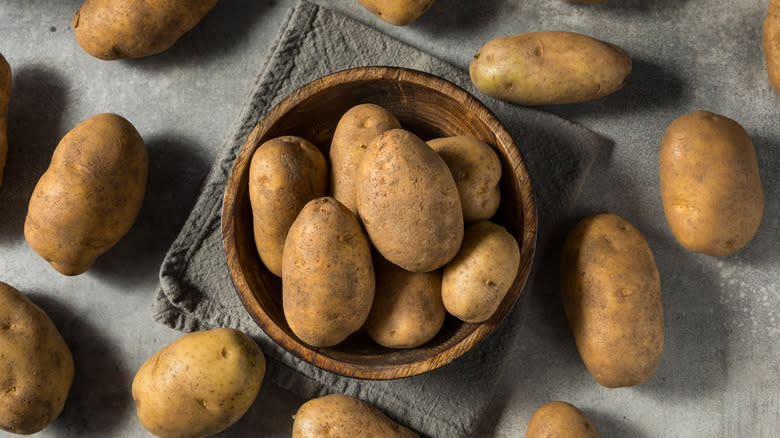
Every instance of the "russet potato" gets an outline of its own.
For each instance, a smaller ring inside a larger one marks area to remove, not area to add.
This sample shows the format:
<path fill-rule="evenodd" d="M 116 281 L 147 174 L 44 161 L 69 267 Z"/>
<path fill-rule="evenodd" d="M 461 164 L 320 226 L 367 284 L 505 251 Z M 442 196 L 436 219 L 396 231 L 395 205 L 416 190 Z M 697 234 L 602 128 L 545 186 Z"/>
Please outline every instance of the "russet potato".
<path fill-rule="evenodd" d="M 326 438 L 369 437 L 398 438 L 418 438 L 416 433 L 392 420 L 374 406 L 357 398 L 339 394 L 333 394 L 309 400 L 300 407 L 294 416 L 292 438 Z"/>
<path fill-rule="evenodd" d="M 552 401 L 544 404 L 536 410 L 529 421 L 526 431 L 525 438 L 600 438 L 600 436 L 588 419 L 580 410 L 570 403 L 559 401 Z"/>

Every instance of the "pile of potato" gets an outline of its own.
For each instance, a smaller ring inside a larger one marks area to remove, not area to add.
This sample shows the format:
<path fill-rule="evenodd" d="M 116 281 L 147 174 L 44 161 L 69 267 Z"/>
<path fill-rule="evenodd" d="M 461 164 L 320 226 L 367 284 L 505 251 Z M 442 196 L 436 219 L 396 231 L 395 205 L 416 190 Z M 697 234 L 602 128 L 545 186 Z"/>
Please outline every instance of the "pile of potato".
<path fill-rule="evenodd" d="M 329 151 L 329 161 L 310 141 L 294 136 L 275 137 L 260 145 L 252 156 L 249 174 L 249 191 L 255 241 L 259 256 L 269 271 L 282 278 L 284 313 L 290 328 L 301 341 L 316 347 L 334 346 L 362 327 L 377 344 L 393 348 L 414 348 L 431 340 L 441 328 L 447 311 L 466 322 L 482 322 L 491 317 L 511 286 L 519 266 L 519 245 L 502 226 L 489 222 L 499 206 L 501 166 L 497 153 L 487 144 L 471 137 L 446 137 L 426 142 L 403 128 L 395 116 L 377 104 L 364 103 L 347 110 L 337 123 Z"/>

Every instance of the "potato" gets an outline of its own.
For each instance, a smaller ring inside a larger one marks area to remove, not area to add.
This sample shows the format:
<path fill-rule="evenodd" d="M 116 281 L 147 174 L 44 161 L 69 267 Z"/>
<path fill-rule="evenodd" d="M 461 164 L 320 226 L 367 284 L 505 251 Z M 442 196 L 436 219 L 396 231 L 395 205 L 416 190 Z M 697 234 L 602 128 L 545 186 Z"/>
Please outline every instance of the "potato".
<path fill-rule="evenodd" d="M 298 410 L 294 416 L 292 438 L 341 438 L 364 437 L 402 438 L 417 438 L 417 434 L 395 422 L 371 404 L 349 396 L 338 394 L 333 394 L 307 401 Z"/>
<path fill-rule="evenodd" d="M 374 138 L 387 130 L 401 128 L 400 123 L 394 115 L 385 109 L 378 105 L 368 103 L 355 106 L 346 112 L 339 121 L 334 132 L 329 154 L 331 164 L 330 185 L 332 196 L 352 211 L 357 214 L 356 198 L 355 191 L 357 169 L 368 146 Z"/>
<path fill-rule="evenodd" d="M 622 88 L 630 75 L 632 62 L 628 54 L 617 46 L 582 34 L 560 31 L 546 31 L 520 34 L 493 39 L 484 45 L 475 55 L 470 64 L 469 72 L 472 81 L 479 90 L 489 96 L 523 105 L 550 105 L 582 102 L 603 97 Z"/>
<path fill-rule="evenodd" d="M 476 138 L 465 136 L 456 136 L 434 139 L 427 142 L 446 162 L 455 180 L 463 210 L 464 222 L 469 223 L 481 220 L 488 220 L 494 215 L 499 206 L 501 198 L 499 183 L 502 173 L 501 163 L 497 154 L 488 144 Z"/>
<path fill-rule="evenodd" d="M 360 4 L 376 16 L 389 23 L 398 26 L 404 26 L 410 24 L 415 21 L 427 11 L 433 4 L 435 0 L 358 0 Z"/>
<path fill-rule="evenodd" d="M 72 24 L 78 44 L 89 54 L 102 60 L 112 60 L 150 56 L 167 50 L 184 34 L 193 28 L 216 5 L 217 0 L 86 0 L 73 17 Z"/>
<path fill-rule="evenodd" d="M 479 221 L 466 228 L 462 246 L 453 260 L 444 267 L 442 282 L 442 297 L 444 306 L 449 313 L 466 322 L 479 323 L 488 320 L 495 312 L 511 287 L 517 274 L 520 261 L 519 245 L 512 235 L 502 226 L 486 221 Z"/>
<path fill-rule="evenodd" d="M 374 246 L 386 259 L 406 270 L 416 272 L 426 272 L 436 270 L 452 259 L 460 247 L 464 229 L 463 214 L 457 187 L 452 175 L 443 159 L 417 136 L 403 129 L 393 129 L 383 133 L 370 144 L 359 167 L 356 196 L 359 215 Z"/>
<path fill-rule="evenodd" d="M 80 123 L 64 136 L 55 149 L 49 167 L 39 180 L 31 197 L 24 226 L 24 234 L 31 247 L 63 275 L 77 275 L 86 271 L 98 257 L 117 243 L 130 229 L 140 211 L 145 193 L 148 170 L 148 155 L 143 140 L 132 124 L 118 115 L 105 113 L 94 116 Z"/>
<path fill-rule="evenodd" d="M 1 53 L 0 55 L 0 188 L 2 184 L 4 169 L 7 157 L 8 145 L 7 133 L 8 111 L 8 107 L 10 99 L 12 82 L 12 74 L 10 66 Z"/>
<path fill-rule="evenodd" d="M 136 404 L 137 414 L 141 424 L 150 432 L 162 438 L 188 438 L 205 437 L 221 432 L 236 422 L 245 414 L 256 398 L 265 374 L 266 364 L 264 355 L 253 339 L 240 331 L 228 328 L 220 328 L 183 335 L 151 356 L 139 369 L 132 382 L 132 396 Z"/>
<path fill-rule="evenodd" d="M 63 408 L 74 377 L 74 364 L 71 352 L 54 324 L 45 312 L 12 286 L 0 281 L 0 430 L 18 434 L 31 434 L 40 431 L 57 418 Z"/>
<path fill-rule="evenodd" d="M 376 291 L 371 311 L 364 326 L 367 334 L 377 343 L 388 348 L 414 348 L 424 344 L 433 338 L 439 331 L 444 323 L 446 312 L 442 302 L 441 291 L 442 275 L 441 270 L 415 273 L 404 270 L 386 260 L 380 254 L 374 253 L 374 265 L 376 280 Z"/>
<path fill-rule="evenodd" d="M 663 137 L 660 150 L 660 185 L 663 205 L 667 221 L 673 234 L 681 245 L 688 250 L 718 257 L 733 253 L 748 243 L 757 231 L 763 215 L 764 199 L 755 149 L 746 131 L 734 120 L 706 111 L 697 111 L 680 117 L 669 125 Z"/>
<path fill-rule="evenodd" d="M 767 13 L 763 25 L 763 45 L 767 72 L 770 83 L 776 93 L 780 96 L 780 0 L 770 0 Z"/>
<path fill-rule="evenodd" d="M 650 249 L 640 232 L 630 223 L 614 213 L 601 213 L 582 220 L 572 229 L 566 239 L 561 258 L 561 292 L 565 312 L 579 352 L 587 368 L 598 383 L 609 388 L 632 386 L 642 383 L 653 375 L 661 357 L 664 332 L 660 277 Z"/>
<path fill-rule="evenodd" d="M 554 401 L 543 404 L 535 411 L 530 420 L 527 427 L 525 437 L 528 438 L 601 438 L 598 433 L 582 412 L 570 403 L 559 401 Z"/>
<path fill-rule="evenodd" d="M 332 197 L 321 197 L 308 202 L 290 228 L 284 248 L 282 267 L 282 290 L 284 315 L 292 331 L 304 342 L 315 347 L 325 347 L 338 344 L 362 326 L 370 312 L 375 290 L 375 280 L 370 246 L 356 215 Z"/>
<path fill-rule="evenodd" d="M 312 199 L 326 195 L 328 180 L 328 170 L 325 158 L 318 148 L 303 138 L 292 136 L 283 136 L 266 141 L 255 152 L 250 163 L 249 178 L 249 188 L 250 202 L 253 214 L 253 228 L 256 247 L 263 263 L 274 275 L 281 276 L 282 270 L 282 254 L 288 230 L 303 207 Z"/>

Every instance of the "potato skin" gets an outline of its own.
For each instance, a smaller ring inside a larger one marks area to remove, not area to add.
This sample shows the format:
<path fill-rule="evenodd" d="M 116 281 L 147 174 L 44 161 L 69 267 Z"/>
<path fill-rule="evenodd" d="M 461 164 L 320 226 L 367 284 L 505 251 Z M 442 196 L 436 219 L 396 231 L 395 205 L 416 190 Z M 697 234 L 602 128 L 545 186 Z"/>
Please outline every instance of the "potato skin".
<path fill-rule="evenodd" d="M 78 44 L 89 54 L 102 60 L 112 60 L 150 56 L 167 50 L 184 34 L 195 26 L 216 4 L 218 0 L 86 0 L 74 15 L 72 25 Z"/>
<path fill-rule="evenodd" d="M 456 184 L 450 171 L 443 159 L 417 136 L 403 129 L 393 129 L 383 133 L 370 144 L 359 167 L 357 193 L 358 212 L 371 241 L 379 252 L 388 260 L 406 270 L 414 272 L 426 272 L 438 269 L 452 259 L 460 248 L 464 226 L 462 209 Z"/>
<path fill-rule="evenodd" d="M 493 315 L 513 283 L 518 271 L 520 260 L 519 245 L 511 234 L 502 226 L 486 221 L 479 221 L 466 228 L 462 246 L 453 260 L 444 267 L 442 282 L 442 297 L 444 305 L 449 313 L 466 322 L 479 323 L 487 320 Z"/>
<path fill-rule="evenodd" d="M 650 249 L 640 232 L 630 223 L 614 213 L 600 213 L 583 220 L 572 229 L 566 239 L 561 258 L 561 292 L 564 309 L 579 352 L 587 368 L 598 383 L 609 388 L 631 386 L 643 383 L 653 375 L 661 357 L 664 332 L 660 277 Z"/>
<path fill-rule="evenodd" d="M 148 155 L 143 140 L 131 123 L 118 115 L 106 113 L 94 116 L 80 123 L 64 136 L 55 149 L 49 166 L 36 185 L 30 201 L 24 227 L 24 234 L 31 247 L 63 275 L 77 275 L 86 271 L 100 255 L 116 244 L 131 228 L 141 208 L 145 192 L 148 170 Z"/>
<path fill-rule="evenodd" d="M 370 312 L 375 290 L 375 280 L 369 243 L 357 218 L 350 210 L 331 197 L 321 197 L 308 202 L 290 228 L 284 248 L 282 270 L 283 308 L 285 317 L 292 331 L 304 342 L 315 347 L 325 347 L 338 344 L 362 326 Z"/>
<path fill-rule="evenodd" d="M 8 111 L 12 85 L 12 72 L 10 66 L 1 53 L 0 55 L 0 187 L 2 186 L 3 176 L 7 157 L 8 145 L 7 133 Z"/>
<path fill-rule="evenodd" d="M 680 117 L 669 125 L 663 137 L 660 150 L 660 187 L 665 214 L 671 230 L 680 244 L 686 249 L 718 257 L 732 254 L 748 243 L 756 233 L 763 215 L 764 201 L 756 153 L 750 137 L 736 121 L 707 111 L 696 111 Z"/>
<path fill-rule="evenodd" d="M 389 23 L 398 26 L 404 26 L 410 24 L 415 21 L 427 11 L 433 4 L 435 0 L 358 0 L 360 4 L 376 16 Z"/>
<path fill-rule="evenodd" d="M 770 0 L 766 16 L 763 25 L 763 45 L 767 72 L 770 84 L 776 93 L 780 96 L 780 0 Z"/>
<path fill-rule="evenodd" d="M 469 72 L 472 81 L 479 90 L 489 96 L 523 105 L 547 105 L 577 103 L 599 98 L 623 88 L 631 72 L 631 58 L 625 51 L 617 46 L 585 35 L 562 31 L 544 31 L 520 34 L 493 39 L 484 45 L 476 54 L 470 64 Z"/>
<path fill-rule="evenodd" d="M 404 270 L 375 253 L 374 258 L 374 267 L 376 279 L 376 289 L 372 308 L 364 327 L 367 334 L 377 343 L 388 348 L 414 348 L 424 344 L 433 338 L 440 330 L 444 322 L 446 313 L 441 296 L 442 275 L 441 270 L 417 273 Z"/>
<path fill-rule="evenodd" d="M 358 167 L 369 144 L 380 134 L 388 130 L 401 128 L 400 123 L 394 115 L 379 105 L 367 103 L 358 105 L 348 110 L 340 119 L 335 129 L 329 152 L 331 165 L 330 182 L 331 195 L 357 215 L 356 194 L 356 176 Z"/>
<path fill-rule="evenodd" d="M 544 404 L 537 409 L 532 416 L 527 427 L 525 437 L 528 438 L 600 438 L 600 436 L 585 415 L 577 408 L 569 403 L 560 401 L 552 401 Z"/>
<path fill-rule="evenodd" d="M 371 404 L 349 396 L 338 394 L 332 394 L 307 401 L 298 410 L 294 416 L 292 438 L 338 438 L 361 437 L 410 438 L 418 438 L 417 434 L 392 420 Z"/>
<path fill-rule="evenodd" d="M 303 207 L 311 200 L 326 195 L 328 180 L 328 167 L 324 156 L 317 147 L 303 138 L 292 136 L 284 136 L 269 140 L 261 145 L 255 152 L 250 163 L 249 180 L 249 193 L 253 216 L 253 228 L 256 247 L 263 263 L 274 275 L 282 276 L 282 254 L 288 230 Z"/>
<path fill-rule="evenodd" d="M 244 415 L 256 398 L 264 376 L 266 367 L 265 357 L 253 339 L 240 331 L 227 328 L 188 333 L 182 336 L 152 355 L 138 370 L 132 383 L 132 396 L 135 401 L 139 420 L 148 431 L 162 438 L 192 438 L 209 436 L 224 430 L 237 421 Z"/>
<path fill-rule="evenodd" d="M 464 222 L 471 223 L 480 220 L 488 220 L 494 215 L 499 206 L 501 198 L 499 183 L 502 173 L 501 162 L 495 151 L 486 143 L 476 138 L 465 136 L 456 136 L 430 140 L 426 143 L 439 154 L 447 164 L 456 182 L 463 210 Z"/>
<path fill-rule="evenodd" d="M 74 377 L 74 364 L 71 352 L 54 324 L 45 312 L 12 286 L 0 281 L 0 430 L 18 434 L 31 434 L 40 431 L 57 418 L 63 408 Z"/>

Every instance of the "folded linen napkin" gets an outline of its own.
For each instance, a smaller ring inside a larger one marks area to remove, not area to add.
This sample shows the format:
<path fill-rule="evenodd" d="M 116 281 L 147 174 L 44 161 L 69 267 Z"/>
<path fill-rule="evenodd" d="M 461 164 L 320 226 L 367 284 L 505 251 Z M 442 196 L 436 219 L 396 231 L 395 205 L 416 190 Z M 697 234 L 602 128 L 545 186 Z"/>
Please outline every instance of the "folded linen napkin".
<path fill-rule="evenodd" d="M 422 375 L 391 381 L 367 381 L 342 377 L 306 364 L 277 345 L 256 325 L 244 308 L 233 287 L 222 246 L 221 229 L 222 195 L 237 152 L 258 120 L 276 103 L 295 89 L 321 76 L 348 68 L 372 65 L 400 66 L 424 71 L 447 79 L 484 100 L 513 136 L 530 170 L 538 204 L 540 245 L 544 243 L 545 234 L 571 205 L 600 147 L 609 144 L 607 140 L 556 116 L 486 98 L 475 90 L 465 72 L 364 25 L 315 4 L 302 0 L 288 14 L 236 123 L 218 155 L 192 211 L 179 235 L 168 251 L 161 267 L 159 288 L 153 308 L 153 316 L 156 321 L 185 332 L 231 326 L 252 335 L 268 357 L 267 379 L 305 398 L 332 393 L 348 394 L 370 402 L 398 421 L 427 436 L 453 438 L 474 435 L 491 399 L 503 365 L 523 366 L 519 364 L 504 364 L 508 347 L 514 339 L 523 312 L 522 297 L 534 291 L 532 278 L 517 304 L 496 331 L 466 355 L 439 369 Z"/>

